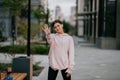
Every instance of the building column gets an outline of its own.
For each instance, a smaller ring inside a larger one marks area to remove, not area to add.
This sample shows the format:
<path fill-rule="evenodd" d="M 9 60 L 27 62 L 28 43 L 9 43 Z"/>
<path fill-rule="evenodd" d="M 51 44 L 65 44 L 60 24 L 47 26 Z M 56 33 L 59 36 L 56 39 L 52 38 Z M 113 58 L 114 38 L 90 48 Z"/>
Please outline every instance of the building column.
<path fill-rule="evenodd" d="M 116 22 L 116 33 L 117 45 L 117 49 L 120 49 L 120 0 L 117 0 L 116 4 L 117 2 L 117 9 Z"/>
<path fill-rule="evenodd" d="M 104 27 L 104 0 L 99 0 L 99 6 L 98 19 L 98 37 L 100 37 L 104 36 L 104 29 L 103 31 Z"/>
<path fill-rule="evenodd" d="M 96 13 L 94 15 L 94 29 L 93 27 L 94 31 L 93 30 L 94 34 L 93 36 L 94 38 L 94 43 L 96 43 Z M 94 0 L 94 11 L 96 12 L 96 10 L 97 4 L 96 6 L 97 2 L 98 1 Z"/>
<path fill-rule="evenodd" d="M 78 0 L 76 0 L 76 26 L 75 31 L 75 35 L 78 36 Z"/>
<path fill-rule="evenodd" d="M 92 25 L 93 27 L 92 23 L 92 19 L 93 21 L 92 16 L 94 14 L 90 14 L 90 36 L 92 36 Z M 92 8 L 93 4 L 93 0 L 90 0 L 90 12 L 94 11 L 93 10 L 93 6 Z"/>

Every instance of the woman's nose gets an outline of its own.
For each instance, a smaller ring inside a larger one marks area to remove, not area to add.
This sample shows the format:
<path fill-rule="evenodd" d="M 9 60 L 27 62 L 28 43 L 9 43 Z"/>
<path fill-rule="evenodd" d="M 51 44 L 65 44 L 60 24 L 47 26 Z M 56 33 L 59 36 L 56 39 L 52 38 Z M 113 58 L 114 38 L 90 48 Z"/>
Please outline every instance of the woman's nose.
<path fill-rule="evenodd" d="M 57 31 L 59 28 L 60 27 L 56 27 Z"/>

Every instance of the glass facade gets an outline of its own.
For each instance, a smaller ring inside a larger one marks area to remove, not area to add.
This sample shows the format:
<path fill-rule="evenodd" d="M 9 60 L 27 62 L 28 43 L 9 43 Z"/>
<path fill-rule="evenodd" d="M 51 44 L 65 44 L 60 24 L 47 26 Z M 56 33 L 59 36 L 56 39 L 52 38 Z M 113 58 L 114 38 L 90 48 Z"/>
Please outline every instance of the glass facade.
<path fill-rule="evenodd" d="M 83 11 L 85 12 L 79 13 L 78 12 L 78 17 L 82 16 L 84 17 L 83 21 L 84 23 L 83 27 L 84 27 L 83 31 L 84 29 L 84 35 L 82 36 L 87 36 L 88 41 L 89 40 L 92 39 L 95 43 L 96 39 L 96 38 L 101 37 L 114 37 L 112 38 L 116 37 L 116 5 L 117 7 L 116 2 L 116 0 L 84 0 L 84 6 Z M 80 3 L 81 0 L 79 0 Z"/>
<path fill-rule="evenodd" d="M 108 0 L 106 1 L 106 5 L 105 18 L 105 33 L 104 33 L 106 37 L 115 37 L 116 33 L 115 34 L 116 30 L 116 0 Z"/>
<path fill-rule="evenodd" d="M 116 33 L 115 34 L 116 30 L 116 8 L 117 4 L 116 6 L 116 0 L 99 0 L 99 4 L 98 2 L 99 6 L 98 17 L 98 37 L 115 37 Z"/>

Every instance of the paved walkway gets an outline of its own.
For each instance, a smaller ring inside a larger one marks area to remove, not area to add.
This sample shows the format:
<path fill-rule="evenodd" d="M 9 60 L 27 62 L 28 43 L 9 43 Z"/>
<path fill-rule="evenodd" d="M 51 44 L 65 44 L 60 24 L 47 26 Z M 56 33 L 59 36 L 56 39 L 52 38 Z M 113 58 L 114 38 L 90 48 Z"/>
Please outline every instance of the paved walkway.
<path fill-rule="evenodd" d="M 74 37 L 75 45 L 75 60 L 76 64 L 75 69 L 72 74 L 72 80 L 120 80 L 120 50 L 107 50 L 96 48 L 95 45 L 85 42 L 84 40 L 80 38 Z M 38 77 L 34 77 L 33 80 L 47 80 L 48 64 L 47 56 L 41 56 L 41 66 L 45 66 L 45 68 L 42 72 Z M 62 80 L 62 77 L 60 73 L 59 73 L 56 80 Z M 38 57 L 37 55 L 37 57 L 36 60 Z M 40 57 L 39 58 L 40 60 Z"/>
<path fill-rule="evenodd" d="M 85 42 L 83 39 L 75 37 L 73 37 L 75 42 L 75 60 L 76 64 L 75 69 L 72 74 L 72 80 L 120 80 L 120 50 L 107 50 L 96 48 L 95 45 Z M 45 68 L 39 76 L 35 77 L 34 75 L 33 80 L 47 80 L 48 66 L 48 60 L 47 56 L 39 55 L 34 55 L 33 58 L 33 63 L 37 62 L 41 62 L 40 65 L 40 66 L 44 66 Z M 0 62 L 3 62 L 5 58 L 4 58 L 5 56 L 1 54 L 0 55 Z M 60 73 L 59 73 L 56 80 L 62 80 L 62 77 Z M 11 60 L 7 57 L 6 57 L 9 62 Z M 18 56 L 20 55 L 15 55 Z"/>

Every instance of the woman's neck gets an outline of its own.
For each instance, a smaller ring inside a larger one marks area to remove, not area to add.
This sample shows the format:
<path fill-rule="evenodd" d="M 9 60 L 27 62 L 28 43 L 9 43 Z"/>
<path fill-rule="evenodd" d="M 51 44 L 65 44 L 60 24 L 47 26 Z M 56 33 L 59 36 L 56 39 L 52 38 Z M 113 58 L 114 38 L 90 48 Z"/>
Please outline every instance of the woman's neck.
<path fill-rule="evenodd" d="M 64 31 L 60 32 L 57 34 L 64 34 Z"/>

